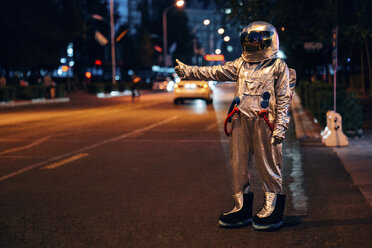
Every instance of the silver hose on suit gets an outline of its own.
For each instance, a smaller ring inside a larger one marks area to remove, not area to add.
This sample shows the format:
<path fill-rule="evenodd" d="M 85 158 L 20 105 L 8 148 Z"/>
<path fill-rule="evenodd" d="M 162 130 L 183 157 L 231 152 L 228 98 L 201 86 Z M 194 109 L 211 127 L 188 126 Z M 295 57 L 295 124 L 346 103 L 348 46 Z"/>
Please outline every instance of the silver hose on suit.
<path fill-rule="evenodd" d="M 237 81 L 235 96 L 241 97 L 239 107 L 240 113 L 233 124 L 232 134 L 230 140 L 230 162 L 232 169 L 232 186 L 234 194 L 239 194 L 247 190 L 244 185 L 249 185 L 253 158 L 254 158 L 261 181 L 264 192 L 280 193 L 282 188 L 281 166 L 282 160 L 282 142 L 289 124 L 290 118 L 288 114 L 291 98 L 291 91 L 289 83 L 289 71 L 285 62 L 277 56 L 279 45 L 278 35 L 274 27 L 270 24 L 263 22 L 254 22 L 244 29 L 241 37 L 243 52 L 241 56 L 234 61 L 227 62 L 223 65 L 197 67 L 199 66 L 188 66 L 178 61 L 179 65 L 176 69 L 178 74 L 184 79 L 197 80 L 232 81 Z M 275 127 L 272 133 L 265 122 L 258 114 L 262 109 L 267 111 L 270 122 L 275 122 Z M 249 40 L 254 40 L 255 36 L 260 38 L 261 46 L 258 50 Z"/>

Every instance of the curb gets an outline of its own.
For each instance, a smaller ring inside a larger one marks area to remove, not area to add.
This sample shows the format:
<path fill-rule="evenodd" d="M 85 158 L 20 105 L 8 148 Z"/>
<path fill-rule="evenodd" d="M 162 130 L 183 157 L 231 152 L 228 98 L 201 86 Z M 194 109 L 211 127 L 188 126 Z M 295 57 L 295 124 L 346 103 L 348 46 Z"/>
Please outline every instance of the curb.
<path fill-rule="evenodd" d="M 319 124 L 315 123 L 313 118 L 311 114 L 306 110 L 302 107 L 300 98 L 294 91 L 291 107 L 292 112 L 295 123 L 295 128 L 296 138 L 302 143 L 306 145 L 323 146 L 321 139 L 321 134 L 320 136 L 321 130 Z"/>
<path fill-rule="evenodd" d="M 67 97 L 63 98 L 49 99 L 41 98 L 29 100 L 25 100 L 4 102 L 0 102 L 0 108 L 2 107 L 4 108 L 22 106 L 31 105 L 46 104 L 57 103 L 70 102 L 70 98 Z"/>
<path fill-rule="evenodd" d="M 340 160 L 343 166 L 352 179 L 354 183 L 359 189 L 368 203 L 372 206 L 372 184 L 370 177 L 372 174 L 372 169 L 370 166 L 370 161 L 371 157 L 370 153 L 372 150 L 372 136 L 356 139 L 349 139 L 349 145 L 346 147 L 329 147 L 334 152 Z M 293 94 L 292 110 L 295 126 L 296 137 L 300 142 L 301 145 L 306 146 L 314 146 L 325 147 L 321 140 L 320 130 L 320 126 L 312 120 L 313 118 L 311 114 L 302 107 L 300 99 L 297 94 Z"/>

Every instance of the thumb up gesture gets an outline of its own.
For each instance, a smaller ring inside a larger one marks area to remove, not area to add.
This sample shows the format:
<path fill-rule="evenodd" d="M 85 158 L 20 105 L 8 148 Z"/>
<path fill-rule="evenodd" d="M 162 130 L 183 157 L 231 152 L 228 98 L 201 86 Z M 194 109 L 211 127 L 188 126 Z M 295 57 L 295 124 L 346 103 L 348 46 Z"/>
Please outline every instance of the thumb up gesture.
<path fill-rule="evenodd" d="M 186 66 L 186 65 L 177 59 L 176 60 L 176 61 L 178 65 L 176 67 L 175 65 L 175 70 L 178 75 L 181 79 L 184 79 L 186 75 L 184 70 Z"/>

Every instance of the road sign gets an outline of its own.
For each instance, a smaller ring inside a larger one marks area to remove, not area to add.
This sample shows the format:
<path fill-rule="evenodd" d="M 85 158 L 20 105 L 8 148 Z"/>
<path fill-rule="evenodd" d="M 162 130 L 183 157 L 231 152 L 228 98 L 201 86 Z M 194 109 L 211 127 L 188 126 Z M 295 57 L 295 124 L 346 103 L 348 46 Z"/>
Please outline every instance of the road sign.
<path fill-rule="evenodd" d="M 337 40 L 338 36 L 338 31 L 337 26 L 334 30 L 333 28 L 332 39 L 332 64 L 335 71 L 337 70 L 337 63 L 338 65 L 337 56 L 337 48 L 338 44 Z"/>

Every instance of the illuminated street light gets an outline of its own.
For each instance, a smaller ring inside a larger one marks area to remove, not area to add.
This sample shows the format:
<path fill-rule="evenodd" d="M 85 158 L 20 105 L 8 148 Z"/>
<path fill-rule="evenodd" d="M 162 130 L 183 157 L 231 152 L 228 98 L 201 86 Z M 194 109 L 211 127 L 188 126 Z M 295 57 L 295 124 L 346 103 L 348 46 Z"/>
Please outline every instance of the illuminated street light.
<path fill-rule="evenodd" d="M 216 49 L 215 52 L 215 54 L 220 54 L 221 52 L 221 50 L 220 49 Z"/>
<path fill-rule="evenodd" d="M 229 42 L 230 41 L 230 37 L 229 36 L 225 36 L 224 39 L 225 42 Z"/>
<path fill-rule="evenodd" d="M 164 59 L 164 63 L 165 67 L 168 67 L 168 50 L 167 45 L 168 47 L 167 40 L 167 13 L 172 7 L 176 7 L 180 8 L 184 6 L 185 2 L 186 1 L 181 0 L 177 0 L 174 5 L 168 6 L 163 12 L 162 19 L 163 17 L 163 43 Z"/>
<path fill-rule="evenodd" d="M 210 24 L 210 20 L 209 19 L 205 19 L 203 22 L 204 25 L 207 26 Z"/>
<path fill-rule="evenodd" d="M 225 31 L 223 28 L 219 28 L 218 31 L 219 34 L 223 34 Z"/>
<path fill-rule="evenodd" d="M 183 0 L 179 0 L 176 2 L 176 6 L 179 7 L 183 7 L 185 3 Z"/>

